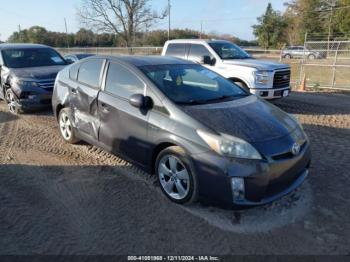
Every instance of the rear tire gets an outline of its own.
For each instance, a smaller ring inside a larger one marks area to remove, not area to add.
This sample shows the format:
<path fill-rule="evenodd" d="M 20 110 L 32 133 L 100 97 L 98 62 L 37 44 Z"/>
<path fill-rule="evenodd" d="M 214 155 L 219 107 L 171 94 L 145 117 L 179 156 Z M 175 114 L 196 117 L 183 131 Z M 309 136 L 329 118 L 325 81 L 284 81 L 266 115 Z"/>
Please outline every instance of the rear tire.
<path fill-rule="evenodd" d="M 179 204 L 190 204 L 196 202 L 198 198 L 198 182 L 197 177 L 193 168 L 190 160 L 183 149 L 177 146 L 173 146 L 167 148 L 160 152 L 156 159 L 155 168 L 156 174 L 158 178 L 159 184 L 163 193 L 172 201 Z"/>
<path fill-rule="evenodd" d="M 283 57 L 286 59 L 291 59 L 293 57 L 289 54 L 287 54 Z"/>
<path fill-rule="evenodd" d="M 67 108 L 63 108 L 59 113 L 58 122 L 61 136 L 67 143 L 74 144 L 80 141 L 79 140 L 77 137 L 76 137 L 74 128 L 73 127 L 73 123 L 72 114 L 71 110 Z"/>

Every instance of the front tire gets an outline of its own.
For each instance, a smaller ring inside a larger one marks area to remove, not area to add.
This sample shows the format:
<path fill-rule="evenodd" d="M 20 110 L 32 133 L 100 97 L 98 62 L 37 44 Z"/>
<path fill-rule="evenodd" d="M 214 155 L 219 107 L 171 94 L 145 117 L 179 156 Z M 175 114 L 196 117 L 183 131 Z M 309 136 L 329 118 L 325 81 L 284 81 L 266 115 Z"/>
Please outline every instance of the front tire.
<path fill-rule="evenodd" d="M 67 143 L 74 144 L 78 142 L 80 140 L 76 137 L 75 132 L 75 131 L 73 127 L 73 123 L 71 110 L 67 108 L 63 108 L 59 113 L 58 121 L 59 125 L 60 132 L 62 137 Z"/>
<path fill-rule="evenodd" d="M 11 88 L 8 88 L 5 93 L 5 100 L 7 104 L 8 108 L 9 111 L 13 114 L 18 114 L 20 111 L 18 107 L 18 105 L 16 97 L 14 93 Z"/>
<path fill-rule="evenodd" d="M 237 85 L 247 92 L 250 93 L 249 87 L 244 83 L 240 81 L 233 81 L 233 83 Z"/>
<path fill-rule="evenodd" d="M 167 148 L 160 152 L 157 158 L 155 166 L 156 174 L 158 177 L 159 184 L 163 193 L 172 201 L 179 204 L 189 204 L 195 202 L 198 198 L 198 184 L 196 175 L 193 169 L 189 158 L 184 151 L 184 150 L 176 146 L 171 147 Z"/>

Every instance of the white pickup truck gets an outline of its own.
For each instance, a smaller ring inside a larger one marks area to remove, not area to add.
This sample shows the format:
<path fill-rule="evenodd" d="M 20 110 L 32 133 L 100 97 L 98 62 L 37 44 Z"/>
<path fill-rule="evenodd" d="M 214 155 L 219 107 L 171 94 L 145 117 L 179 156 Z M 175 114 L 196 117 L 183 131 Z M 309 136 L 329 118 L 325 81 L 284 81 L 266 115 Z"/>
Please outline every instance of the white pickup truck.
<path fill-rule="evenodd" d="M 242 49 L 229 41 L 216 40 L 190 39 L 192 40 L 171 40 L 166 42 L 162 52 L 162 56 L 172 56 L 193 61 L 199 63 L 229 79 L 251 93 L 256 95 L 265 99 L 274 99 L 288 96 L 290 92 L 290 79 L 291 71 L 289 65 L 270 61 L 254 59 Z"/>

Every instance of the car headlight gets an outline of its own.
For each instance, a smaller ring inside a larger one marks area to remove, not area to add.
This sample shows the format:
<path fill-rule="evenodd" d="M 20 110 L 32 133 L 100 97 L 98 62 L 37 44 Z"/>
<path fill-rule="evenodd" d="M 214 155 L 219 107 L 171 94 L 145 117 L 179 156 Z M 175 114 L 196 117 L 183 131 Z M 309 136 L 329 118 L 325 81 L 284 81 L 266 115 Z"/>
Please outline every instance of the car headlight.
<path fill-rule="evenodd" d="M 14 79 L 14 83 L 18 85 L 18 86 L 25 87 L 37 87 L 38 85 L 38 83 L 34 81 L 29 81 L 18 79 Z"/>
<path fill-rule="evenodd" d="M 263 70 L 261 71 L 256 71 L 255 74 L 255 81 L 258 85 L 259 84 L 265 85 L 269 83 L 270 79 L 270 71 Z"/>
<path fill-rule="evenodd" d="M 251 159 L 261 159 L 261 156 L 257 150 L 251 145 L 247 142 L 241 139 L 231 136 L 222 134 L 221 136 L 211 134 L 201 130 L 197 130 L 198 134 L 209 147 L 216 152 L 221 155 L 240 158 Z"/>

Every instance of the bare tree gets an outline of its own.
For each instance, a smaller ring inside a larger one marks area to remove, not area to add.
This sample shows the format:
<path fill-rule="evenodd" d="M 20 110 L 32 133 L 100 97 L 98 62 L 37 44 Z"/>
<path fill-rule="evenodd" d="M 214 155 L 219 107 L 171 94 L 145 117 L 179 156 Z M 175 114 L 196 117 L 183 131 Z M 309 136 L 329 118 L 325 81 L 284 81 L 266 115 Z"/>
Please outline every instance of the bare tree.
<path fill-rule="evenodd" d="M 149 4 L 149 0 L 82 0 L 82 4 L 77 13 L 81 23 L 91 28 L 95 31 L 101 31 L 115 34 L 121 37 L 129 48 L 135 41 L 135 35 L 140 28 L 143 27 L 149 28 L 153 24 L 159 19 L 164 19 L 167 15 L 167 10 L 163 11 L 160 15 L 155 11 L 152 10 Z"/>

